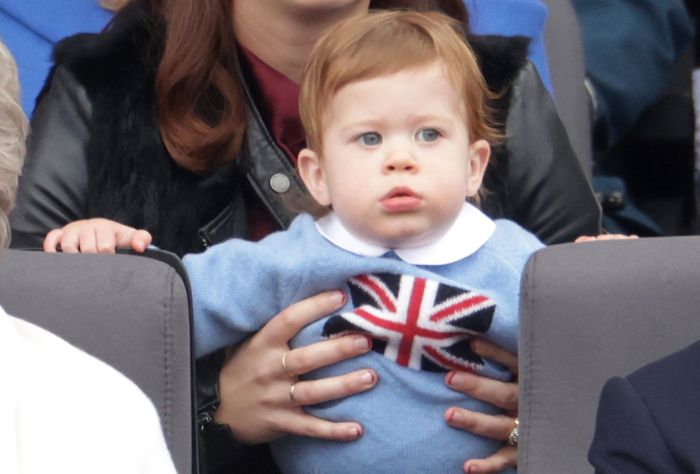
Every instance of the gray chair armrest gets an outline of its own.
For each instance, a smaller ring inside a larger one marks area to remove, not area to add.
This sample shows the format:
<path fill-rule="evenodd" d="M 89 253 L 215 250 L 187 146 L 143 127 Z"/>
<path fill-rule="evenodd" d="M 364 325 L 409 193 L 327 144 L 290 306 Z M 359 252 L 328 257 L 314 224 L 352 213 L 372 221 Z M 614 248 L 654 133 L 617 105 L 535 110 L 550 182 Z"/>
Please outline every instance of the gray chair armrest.
<path fill-rule="evenodd" d="M 565 472 L 569 474 L 593 472 L 586 459 L 593 435 L 598 401 L 604 383 L 612 376 L 623 376 L 652 361 L 676 351 L 700 339 L 700 237 L 669 237 L 553 246 L 535 253 L 526 267 L 521 294 L 521 320 L 519 346 L 520 370 L 520 412 L 519 473 Z"/>

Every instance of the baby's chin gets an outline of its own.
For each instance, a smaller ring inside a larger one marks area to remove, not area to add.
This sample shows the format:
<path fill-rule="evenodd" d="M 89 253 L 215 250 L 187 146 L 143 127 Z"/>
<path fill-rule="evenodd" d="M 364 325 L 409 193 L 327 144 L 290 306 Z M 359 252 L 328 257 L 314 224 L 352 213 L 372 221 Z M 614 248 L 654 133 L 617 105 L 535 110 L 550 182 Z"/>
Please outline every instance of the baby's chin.
<path fill-rule="evenodd" d="M 398 249 L 412 248 L 424 246 L 432 243 L 439 239 L 443 232 L 437 232 L 433 229 L 416 229 L 408 227 L 395 227 L 381 232 L 373 232 L 372 234 L 362 237 L 366 240 L 375 245 L 380 246 L 385 248 Z"/>

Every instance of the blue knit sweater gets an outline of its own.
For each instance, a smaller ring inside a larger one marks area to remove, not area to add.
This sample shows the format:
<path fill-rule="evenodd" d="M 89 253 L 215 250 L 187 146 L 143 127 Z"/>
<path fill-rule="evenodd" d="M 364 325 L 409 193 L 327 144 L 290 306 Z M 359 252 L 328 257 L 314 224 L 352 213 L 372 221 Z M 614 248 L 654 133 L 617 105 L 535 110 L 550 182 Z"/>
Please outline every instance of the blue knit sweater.
<path fill-rule="evenodd" d="M 543 246 L 536 238 L 513 222 L 499 219 L 492 237 L 473 254 L 452 264 L 415 266 L 401 261 L 393 251 L 379 257 L 364 257 L 336 247 L 319 233 L 311 217 L 304 215 L 297 217 L 288 230 L 273 234 L 257 243 L 231 239 L 202 253 L 183 258 L 192 283 L 196 353 L 198 357 L 223 347 L 239 343 L 262 327 L 269 319 L 290 304 L 325 290 L 348 289 L 348 281 L 359 275 L 409 275 L 470 291 L 485 298 L 494 309 L 492 317 L 481 331 L 485 337 L 514 352 L 517 348 L 517 307 L 521 273 L 529 254 Z M 363 436 L 357 441 L 344 443 L 289 436 L 272 443 L 273 453 L 282 470 L 291 473 L 333 472 L 338 473 L 394 472 L 460 472 L 465 459 L 485 457 L 493 453 L 502 443 L 448 427 L 443 419 L 445 408 L 459 406 L 485 413 L 499 413 L 494 407 L 450 390 L 443 382 L 444 374 L 402 366 L 393 358 L 372 350 L 369 354 L 306 374 L 308 378 L 328 377 L 363 368 L 373 368 L 379 375 L 378 385 L 370 391 L 341 400 L 305 407 L 307 412 L 331 420 L 356 420 L 363 425 Z M 293 348 L 321 340 L 328 317 L 306 326 L 291 342 Z M 497 379 L 507 380 L 511 375 L 502 367 L 487 361 L 477 361 L 474 369 Z M 350 298 L 342 313 L 347 315 L 356 306 Z"/>

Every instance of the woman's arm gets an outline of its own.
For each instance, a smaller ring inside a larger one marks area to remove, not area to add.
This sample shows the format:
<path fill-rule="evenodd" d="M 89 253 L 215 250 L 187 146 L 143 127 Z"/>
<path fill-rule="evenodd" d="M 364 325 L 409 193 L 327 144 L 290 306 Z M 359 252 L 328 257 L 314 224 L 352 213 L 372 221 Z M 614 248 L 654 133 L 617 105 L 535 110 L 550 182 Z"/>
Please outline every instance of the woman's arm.
<path fill-rule="evenodd" d="M 41 247 L 45 237 L 50 230 L 62 227 L 66 224 L 86 217 L 88 180 L 85 147 L 89 134 L 87 122 L 91 112 L 91 105 L 83 87 L 77 82 L 69 71 L 59 66 L 53 71 L 49 82 L 33 115 L 25 164 L 19 182 L 16 205 L 10 216 L 12 235 L 11 246 L 15 248 Z"/>
<path fill-rule="evenodd" d="M 506 126 L 507 172 L 506 187 L 507 199 L 512 211 L 511 218 L 535 234 L 546 244 L 570 242 L 580 235 L 596 235 L 600 233 L 600 208 L 589 183 L 571 146 L 565 129 L 557 114 L 553 104 L 532 64 L 528 63 L 521 71 L 513 86 Z"/>

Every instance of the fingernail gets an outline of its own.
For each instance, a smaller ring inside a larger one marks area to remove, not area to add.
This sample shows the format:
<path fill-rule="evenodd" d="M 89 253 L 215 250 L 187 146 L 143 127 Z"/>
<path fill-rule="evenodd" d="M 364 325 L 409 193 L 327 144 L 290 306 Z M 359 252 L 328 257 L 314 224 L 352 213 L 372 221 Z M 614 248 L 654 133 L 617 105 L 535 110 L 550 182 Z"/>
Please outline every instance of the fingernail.
<path fill-rule="evenodd" d="M 371 371 L 366 371 L 361 375 L 360 380 L 364 383 L 368 385 L 373 384 L 375 380 L 374 375 Z"/>
<path fill-rule="evenodd" d="M 456 411 L 457 410 L 452 409 L 448 409 L 445 418 L 448 423 L 450 423 L 453 421 Z"/>
<path fill-rule="evenodd" d="M 481 347 L 481 344 L 479 340 L 474 338 L 472 338 L 470 344 L 473 351 L 478 353 Z"/>
<path fill-rule="evenodd" d="M 344 293 L 339 291 L 335 292 L 330 296 L 331 302 L 335 304 L 340 305 L 345 303 L 346 297 Z"/>
<path fill-rule="evenodd" d="M 371 339 L 367 336 L 363 335 L 359 335 L 354 339 L 354 343 L 355 347 L 359 350 L 366 351 L 371 347 Z"/>
<path fill-rule="evenodd" d="M 456 375 L 456 372 L 453 371 L 448 373 L 446 381 L 447 385 L 452 386 L 454 381 L 455 380 L 453 380 Z"/>
<path fill-rule="evenodd" d="M 355 427 L 357 426 L 349 428 L 349 435 L 353 438 L 358 438 L 362 435 L 362 431 L 360 427 Z"/>
<path fill-rule="evenodd" d="M 467 471 L 467 474 L 474 474 L 478 473 L 478 471 L 474 466 L 470 466 Z"/>
<path fill-rule="evenodd" d="M 454 371 L 448 381 L 448 385 L 452 387 L 457 386 L 462 386 L 470 379 L 466 378 L 469 376 L 467 372 L 460 372 Z"/>

